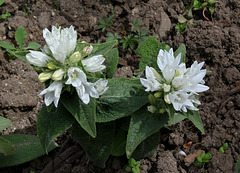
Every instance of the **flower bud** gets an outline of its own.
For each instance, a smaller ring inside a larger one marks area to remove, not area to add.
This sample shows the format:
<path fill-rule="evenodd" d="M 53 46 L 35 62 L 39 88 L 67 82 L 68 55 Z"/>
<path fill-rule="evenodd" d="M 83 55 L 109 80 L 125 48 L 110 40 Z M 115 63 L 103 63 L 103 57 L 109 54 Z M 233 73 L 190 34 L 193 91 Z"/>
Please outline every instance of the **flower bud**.
<path fill-rule="evenodd" d="M 51 62 L 47 64 L 47 67 L 51 70 L 55 70 L 57 67 L 55 63 L 53 62 Z"/>
<path fill-rule="evenodd" d="M 63 69 L 58 69 L 60 70 L 57 70 L 53 73 L 52 78 L 53 80 L 57 81 L 62 80 L 63 77 L 65 72 Z"/>
<path fill-rule="evenodd" d="M 44 82 L 52 77 L 52 72 L 42 72 L 44 73 L 40 73 L 38 77 L 38 78 L 40 82 Z"/>
<path fill-rule="evenodd" d="M 171 102 L 169 98 L 169 94 L 168 94 L 164 96 L 164 99 L 166 103 L 171 104 Z"/>
<path fill-rule="evenodd" d="M 163 86 L 164 93 L 165 92 L 169 92 L 171 88 L 171 86 L 164 83 Z"/>
<path fill-rule="evenodd" d="M 156 92 L 154 95 L 155 98 L 157 98 L 161 97 L 162 93 L 160 92 Z"/>
<path fill-rule="evenodd" d="M 155 105 L 156 104 L 154 96 L 151 94 L 149 96 L 148 94 L 149 103 L 150 101 L 151 105 Z"/>
<path fill-rule="evenodd" d="M 152 113 L 154 113 L 158 110 L 157 109 L 155 106 L 149 105 L 151 106 L 147 106 L 148 111 Z"/>
<path fill-rule="evenodd" d="M 163 80 L 161 76 L 154 68 L 150 67 L 151 70 L 156 78 L 159 82 Z"/>
<path fill-rule="evenodd" d="M 162 114 L 167 111 L 164 109 L 159 109 L 159 113 Z"/>
<path fill-rule="evenodd" d="M 78 51 L 74 53 L 70 56 L 69 60 L 70 62 L 71 63 L 78 63 L 81 59 L 82 57 L 80 52 Z"/>
<path fill-rule="evenodd" d="M 91 45 L 89 46 L 85 46 L 87 47 L 83 48 L 82 52 L 83 54 L 88 56 L 92 51 L 93 50 L 93 46 Z"/>

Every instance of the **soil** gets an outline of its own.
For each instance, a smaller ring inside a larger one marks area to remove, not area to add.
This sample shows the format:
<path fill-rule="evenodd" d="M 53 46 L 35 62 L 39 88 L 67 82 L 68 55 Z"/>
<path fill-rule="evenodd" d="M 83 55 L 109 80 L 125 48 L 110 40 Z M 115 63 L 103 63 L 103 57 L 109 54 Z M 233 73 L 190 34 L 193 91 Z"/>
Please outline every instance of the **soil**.
<path fill-rule="evenodd" d="M 0 19 L 0 40 L 14 44 L 14 33 L 19 26 L 23 26 L 29 34 L 26 43 L 33 41 L 37 42 L 43 46 L 45 44 L 42 35 L 42 30 L 58 23 L 62 27 L 74 26 L 78 33 L 78 40 L 94 43 L 106 41 L 106 33 L 96 29 L 102 17 L 111 15 L 111 7 L 114 6 L 115 16 L 112 23 L 115 28 L 121 28 L 122 24 L 129 28 L 129 22 L 136 18 L 144 22 L 144 26 L 148 31 L 150 35 L 157 35 L 159 40 L 167 43 L 176 50 L 183 43 L 187 48 L 187 62 L 188 66 L 196 60 L 200 62 L 205 61 L 205 68 L 212 71 L 205 78 L 206 83 L 211 89 L 200 95 L 201 104 L 199 108 L 205 130 L 205 135 L 201 134 L 190 121 L 185 120 L 170 128 L 161 130 L 161 140 L 158 148 L 153 157 L 142 159 L 140 168 L 143 173 L 153 173 L 157 172 L 170 173 L 183 173 L 210 172 L 227 173 L 232 172 L 235 164 L 240 157 L 240 71 L 240 0 L 229 0 L 217 1 L 214 7 L 215 11 L 213 16 L 207 16 L 214 24 L 203 17 L 201 12 L 193 12 L 194 24 L 188 27 L 181 35 L 177 35 L 174 29 L 177 23 L 177 16 L 184 12 L 180 2 L 176 0 L 165 0 L 161 1 L 155 0 L 132 1 L 122 0 L 103 1 L 83 0 L 6 0 L 0 8 L 0 13 L 11 13 L 9 20 Z M 15 133 L 36 134 L 36 121 L 38 113 L 43 104 L 43 98 L 37 95 L 45 88 L 43 84 L 38 81 L 36 72 L 26 63 L 18 59 L 12 60 L 4 50 L 0 50 L 0 115 L 12 120 L 13 124 L 1 134 Z M 70 172 L 74 173 L 79 172 L 85 173 L 92 172 L 124 172 L 127 161 L 125 157 L 111 157 L 107 163 L 105 169 L 95 167 L 80 146 L 70 139 L 69 135 L 71 128 L 65 133 L 56 139 L 61 146 L 47 155 L 24 164 L 8 168 L 0 169 L 0 172 L 20 172 L 27 173 L 31 171 L 37 172 L 50 172 L 61 173 Z M 131 77 L 138 66 L 140 58 L 130 48 L 124 49 L 120 48 L 119 65 L 114 77 Z M 212 159 L 203 169 L 184 162 L 183 156 L 178 153 L 182 150 L 188 155 L 199 150 L 203 150 L 212 154 Z M 229 143 L 229 147 L 223 154 L 217 151 L 224 142 Z M 191 141 L 193 145 L 185 149 L 183 145 Z M 54 2 L 60 3 L 58 10 Z"/>

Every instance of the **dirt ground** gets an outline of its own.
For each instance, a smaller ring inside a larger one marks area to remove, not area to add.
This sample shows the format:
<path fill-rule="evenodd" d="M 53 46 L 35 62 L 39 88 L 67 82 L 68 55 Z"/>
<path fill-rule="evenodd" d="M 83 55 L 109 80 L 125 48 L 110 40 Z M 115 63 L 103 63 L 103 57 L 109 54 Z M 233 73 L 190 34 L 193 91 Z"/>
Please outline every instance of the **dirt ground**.
<path fill-rule="evenodd" d="M 55 5 L 53 0 L 6 0 L 0 8 L 0 13 L 12 13 L 9 20 L 0 19 L 0 41 L 5 41 L 14 45 L 14 33 L 19 26 L 23 26 L 26 30 L 28 35 L 27 42 L 35 41 L 43 46 L 45 44 L 42 35 L 42 30 L 58 23 L 62 27 L 74 26 L 78 33 L 78 40 L 94 43 L 106 41 L 106 33 L 96 29 L 100 18 L 111 15 L 111 7 L 114 7 L 115 16 L 113 20 L 113 26 L 120 29 L 122 24 L 127 26 L 135 18 L 142 20 L 145 28 L 149 31 L 149 35 L 157 35 L 159 40 L 167 43 L 176 50 L 183 43 L 187 48 L 187 62 L 188 66 L 196 60 L 200 62 L 205 61 L 204 68 L 213 71 L 205 77 L 206 84 L 211 89 L 200 95 L 201 104 L 199 108 L 205 130 L 205 136 L 201 134 L 190 121 L 186 120 L 170 128 L 161 130 L 161 141 L 157 151 L 152 158 L 145 158 L 141 160 L 141 173 L 154 173 L 158 172 L 169 173 L 186 173 L 206 172 L 231 173 L 235 164 L 240 157 L 240 47 L 240 0 L 218 0 L 214 7 L 215 11 L 213 17 L 214 24 L 203 18 L 201 12 L 194 12 L 194 25 L 188 27 L 184 33 L 177 35 L 174 29 L 177 23 L 177 15 L 184 13 L 180 1 L 174 0 L 144 0 L 140 1 L 134 0 L 130 1 L 124 0 L 70 0 L 55 1 L 60 3 L 58 10 Z M 36 119 L 44 100 L 37 95 L 44 89 L 44 85 L 38 81 L 36 72 L 26 63 L 18 59 L 9 62 L 9 56 L 4 50 L 0 50 L 0 115 L 12 120 L 13 124 L 2 134 L 15 133 L 36 134 Z M 61 145 L 47 156 L 43 156 L 30 162 L 15 167 L 0 169 L 0 172 L 18 172 L 29 173 L 30 171 L 47 173 L 51 172 L 60 173 L 70 172 L 75 173 L 102 172 L 106 173 L 119 172 L 124 172 L 127 161 L 125 157 L 111 157 L 107 163 L 106 169 L 101 169 L 93 165 L 81 147 L 69 138 L 70 129 L 56 140 Z M 133 50 L 119 48 L 120 54 L 118 68 L 114 77 L 131 77 L 138 66 L 140 58 Z M 191 154 L 201 149 L 212 154 L 212 160 L 202 168 L 186 164 L 183 157 L 177 153 L 182 150 L 187 154 Z M 221 145 L 226 142 L 230 145 L 224 153 L 217 152 Z M 182 145 L 191 141 L 192 146 L 186 150 Z M 27 14 L 23 13 L 28 9 Z"/>

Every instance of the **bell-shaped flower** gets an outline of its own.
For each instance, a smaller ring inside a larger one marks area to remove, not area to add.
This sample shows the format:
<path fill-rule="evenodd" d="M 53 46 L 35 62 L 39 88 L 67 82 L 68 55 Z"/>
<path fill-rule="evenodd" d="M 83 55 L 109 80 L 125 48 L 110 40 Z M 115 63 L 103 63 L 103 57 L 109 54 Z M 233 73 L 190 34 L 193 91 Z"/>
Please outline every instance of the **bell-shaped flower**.
<path fill-rule="evenodd" d="M 98 92 L 97 91 L 94 86 L 96 85 L 93 83 L 88 82 L 84 82 L 83 84 L 82 82 L 82 85 L 75 87 L 78 95 L 79 97 L 83 102 L 83 103 L 88 104 L 90 100 L 90 96 L 94 98 L 98 98 L 99 96 Z"/>
<path fill-rule="evenodd" d="M 86 71 L 91 72 L 98 72 L 106 68 L 106 66 L 101 64 L 105 61 L 105 58 L 101 55 L 98 55 L 85 59 L 82 60 L 82 63 Z"/>
<path fill-rule="evenodd" d="M 75 49 L 77 40 L 77 33 L 74 29 L 73 26 L 68 27 L 70 28 L 64 28 L 62 31 L 60 27 L 58 28 L 54 26 L 52 28 L 52 32 L 50 32 L 47 28 L 43 30 L 43 37 L 45 38 L 47 45 L 51 51 L 52 54 L 55 59 L 59 62 L 63 64 L 65 63 L 65 59 L 72 54 Z"/>
<path fill-rule="evenodd" d="M 149 91 L 153 92 L 159 90 L 161 85 L 156 79 L 156 78 L 152 70 L 147 65 L 146 68 L 146 78 L 148 79 L 140 78 L 140 80 L 143 86 L 147 88 L 145 91 Z"/>
<path fill-rule="evenodd" d="M 54 81 L 50 86 L 42 91 L 39 95 L 42 96 L 40 95 L 45 95 L 44 101 L 45 101 L 46 106 L 49 106 L 53 101 L 56 108 L 57 107 L 60 97 L 63 85 L 62 82 L 60 82 Z"/>
<path fill-rule="evenodd" d="M 29 52 L 26 56 L 27 61 L 31 64 L 38 67 L 46 67 L 48 63 L 52 60 L 52 58 L 45 54 L 39 51 L 31 51 L 30 49 L 30 54 Z"/>
<path fill-rule="evenodd" d="M 79 68 L 75 67 L 72 67 L 68 69 L 68 79 L 65 84 L 71 85 L 70 84 L 75 87 L 81 86 L 83 82 L 84 83 L 87 82 L 86 74 Z"/>
<path fill-rule="evenodd" d="M 199 110 L 193 105 L 192 101 L 193 100 L 188 98 L 192 95 L 186 93 L 185 91 L 179 90 L 180 91 L 176 91 L 172 93 L 169 93 L 169 99 L 171 103 L 172 103 L 175 110 L 178 111 L 182 111 L 187 112 L 187 108 L 193 110 Z"/>

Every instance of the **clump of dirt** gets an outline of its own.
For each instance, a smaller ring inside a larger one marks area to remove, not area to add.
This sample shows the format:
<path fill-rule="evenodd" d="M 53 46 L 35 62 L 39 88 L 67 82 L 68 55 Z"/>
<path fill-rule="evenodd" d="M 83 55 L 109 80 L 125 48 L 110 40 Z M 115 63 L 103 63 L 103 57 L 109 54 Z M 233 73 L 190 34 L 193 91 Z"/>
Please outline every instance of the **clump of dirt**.
<path fill-rule="evenodd" d="M 129 22 L 136 18 L 144 22 L 144 27 L 148 30 L 150 35 L 157 35 L 159 40 L 167 43 L 176 50 L 183 43 L 187 48 L 187 65 L 191 65 L 196 60 L 205 62 L 204 68 L 211 71 L 205 78 L 206 83 L 211 89 L 200 95 L 201 104 L 199 108 L 205 130 L 204 136 L 199 132 L 190 121 L 186 120 L 170 128 L 161 130 L 161 143 L 156 153 L 150 158 L 141 159 L 141 172 L 190 172 L 205 172 L 205 168 L 210 172 L 232 172 L 235 163 L 240 157 L 240 128 L 240 95 L 239 91 L 240 71 L 240 48 L 240 25 L 239 20 L 240 2 L 236 0 L 217 1 L 214 7 L 215 11 L 212 19 L 215 23 L 208 22 L 198 13 L 193 13 L 196 17 L 193 25 L 188 27 L 181 35 L 177 35 L 174 29 L 177 23 L 177 15 L 184 13 L 180 2 L 174 0 L 168 1 L 148 0 L 140 1 L 134 0 L 130 2 L 123 0 L 102 1 L 82 0 L 61 0 L 58 9 L 52 0 L 23 0 L 19 1 L 7 0 L 1 7 L 1 13 L 10 12 L 12 16 L 9 20 L 0 19 L 0 40 L 14 44 L 14 33 L 19 26 L 23 26 L 28 32 L 27 43 L 34 40 L 43 46 L 45 44 L 41 32 L 45 28 L 51 29 L 52 25 L 58 24 L 63 27 L 74 26 L 78 33 L 78 38 L 87 42 L 95 43 L 106 40 L 106 33 L 96 29 L 100 18 L 111 15 L 111 7 L 114 7 L 115 15 L 113 26 L 120 29 L 122 24 L 128 26 Z M 10 62 L 6 52 L 0 50 L 0 115 L 10 119 L 15 123 L 2 133 L 5 134 L 15 132 L 36 134 L 36 121 L 37 115 L 43 103 L 42 98 L 37 95 L 45 88 L 37 79 L 37 74 L 29 65 L 21 60 L 16 59 Z M 57 149 L 48 156 L 44 156 L 31 162 L 10 168 L 0 169 L 2 173 L 16 170 L 24 172 L 35 171 L 36 173 L 41 171 L 62 172 L 124 172 L 127 161 L 125 157 L 114 157 L 109 160 L 105 169 L 97 168 L 89 161 L 85 152 L 75 142 L 64 138 L 58 143 L 62 144 L 62 149 Z M 123 49 L 119 47 L 120 52 L 119 65 L 114 77 L 131 77 L 138 66 L 140 58 L 129 48 Z M 203 150 L 212 154 L 212 160 L 201 169 L 193 165 L 187 166 L 182 155 L 177 154 L 182 150 L 188 155 L 198 150 Z M 230 145 L 224 154 L 217 151 L 225 141 Z M 184 148 L 182 144 L 192 142 L 191 148 Z M 71 153 L 71 149 L 76 148 L 76 153 Z M 59 157 L 64 158 L 64 162 L 57 160 Z M 29 12 L 23 11 L 29 7 Z"/>

